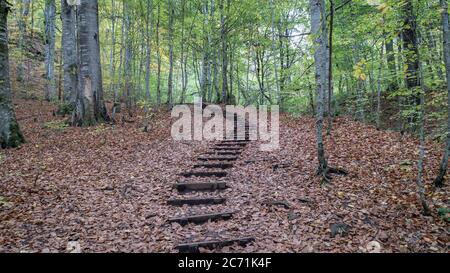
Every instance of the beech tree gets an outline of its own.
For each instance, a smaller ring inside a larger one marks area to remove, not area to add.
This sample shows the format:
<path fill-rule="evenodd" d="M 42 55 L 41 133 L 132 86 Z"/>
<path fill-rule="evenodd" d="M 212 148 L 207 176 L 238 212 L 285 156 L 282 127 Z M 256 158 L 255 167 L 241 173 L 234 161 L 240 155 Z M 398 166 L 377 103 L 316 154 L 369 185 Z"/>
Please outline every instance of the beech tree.
<path fill-rule="evenodd" d="M 17 147 L 24 142 L 24 138 L 21 132 L 15 116 L 14 106 L 12 102 L 9 71 L 9 62 L 8 39 L 8 33 L 7 18 L 9 10 L 8 4 L 6 0 L 0 0 L 0 148 L 10 148 Z"/>
<path fill-rule="evenodd" d="M 81 0 L 78 8 L 77 25 L 78 34 L 77 43 L 79 62 L 79 80 L 76 98 L 76 104 L 72 119 L 72 124 L 80 126 L 90 126 L 102 121 L 108 121 L 109 117 L 105 105 L 103 97 L 102 76 L 100 54 L 99 25 L 98 14 L 98 0 Z"/>

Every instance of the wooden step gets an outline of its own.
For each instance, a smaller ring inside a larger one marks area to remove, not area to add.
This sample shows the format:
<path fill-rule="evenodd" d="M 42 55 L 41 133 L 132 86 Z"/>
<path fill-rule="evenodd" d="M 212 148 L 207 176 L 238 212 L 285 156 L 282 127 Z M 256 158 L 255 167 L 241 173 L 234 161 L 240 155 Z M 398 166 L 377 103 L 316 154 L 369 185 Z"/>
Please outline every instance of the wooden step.
<path fill-rule="evenodd" d="M 244 147 L 248 144 L 246 143 L 232 142 L 226 143 L 226 142 L 224 143 L 219 143 L 214 146 L 219 147 Z"/>
<path fill-rule="evenodd" d="M 246 237 L 242 238 L 225 240 L 215 240 L 195 242 L 179 244 L 175 247 L 182 253 L 197 253 L 199 252 L 199 248 L 216 249 L 217 249 L 232 245 L 237 244 L 243 247 L 252 242 L 256 239 L 252 237 Z"/>
<path fill-rule="evenodd" d="M 242 151 L 242 147 L 214 147 L 213 150 L 218 151 Z"/>
<path fill-rule="evenodd" d="M 238 156 L 243 152 L 232 151 L 234 152 L 222 151 L 216 151 L 214 152 L 208 152 L 204 154 L 209 155 L 227 155 L 234 156 Z"/>
<path fill-rule="evenodd" d="M 197 164 L 192 167 L 197 168 L 211 168 L 224 169 L 228 169 L 233 168 L 234 165 L 231 163 L 200 163 L 202 164 Z"/>
<path fill-rule="evenodd" d="M 203 172 L 201 171 L 197 172 L 193 171 L 195 172 L 189 172 L 181 173 L 180 175 L 187 178 L 190 177 L 225 177 L 229 174 L 228 173 L 224 171 L 219 171 Z"/>
<path fill-rule="evenodd" d="M 198 191 L 210 191 L 223 190 L 228 188 L 227 184 L 224 182 L 205 182 L 203 183 L 176 183 L 174 186 L 177 190 L 181 192 Z"/>
<path fill-rule="evenodd" d="M 190 199 L 171 199 L 167 201 L 168 205 L 177 206 L 190 205 L 188 206 L 203 205 L 213 205 L 222 204 L 227 200 L 224 198 L 194 198 Z"/>
<path fill-rule="evenodd" d="M 228 139 L 224 139 L 226 140 L 222 140 L 221 143 L 236 143 L 234 142 L 241 143 L 247 143 L 251 141 L 247 140 L 240 140 Z"/>
<path fill-rule="evenodd" d="M 167 221 L 170 223 L 174 223 L 175 222 L 180 224 L 181 225 L 185 225 L 190 223 L 199 224 L 204 223 L 210 221 L 226 220 L 231 218 L 233 216 L 234 212 L 223 212 L 219 213 L 199 214 L 197 215 L 183 216 L 171 218 Z"/>
<path fill-rule="evenodd" d="M 235 161 L 239 158 L 235 156 L 230 157 L 214 156 L 212 157 L 198 157 L 198 160 L 201 161 L 227 161 L 232 162 L 230 161 Z"/>

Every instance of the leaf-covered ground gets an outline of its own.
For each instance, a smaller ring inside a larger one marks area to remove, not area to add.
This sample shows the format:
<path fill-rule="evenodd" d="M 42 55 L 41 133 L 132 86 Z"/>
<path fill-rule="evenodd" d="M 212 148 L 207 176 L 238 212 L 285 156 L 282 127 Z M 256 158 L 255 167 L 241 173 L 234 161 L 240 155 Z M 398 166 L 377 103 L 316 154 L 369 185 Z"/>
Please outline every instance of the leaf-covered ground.
<path fill-rule="evenodd" d="M 368 244 L 375 241 L 380 244 L 382 252 L 449 252 L 449 224 L 444 219 L 448 215 L 439 215 L 437 210 L 450 207 L 448 187 L 436 190 L 430 185 L 441 156 L 441 146 L 432 142 L 427 145 L 426 166 L 427 196 L 433 211 L 433 217 L 421 216 L 415 186 L 418 143 L 415 139 L 392 132 L 378 131 L 372 127 L 342 118 L 337 120 L 332 137 L 327 139 L 326 143 L 331 165 L 345 168 L 349 172 L 349 176 L 335 176 L 331 185 L 323 186 L 315 175 L 316 163 L 314 119 L 282 116 L 280 150 L 268 153 L 259 151 L 259 143 L 252 141 L 225 180 L 232 188 L 213 195 L 228 198 L 224 205 L 187 208 L 170 207 L 166 203 L 167 199 L 178 195 L 171 185 L 181 178 L 177 174 L 191 169 L 197 156 L 206 151 L 212 144 L 195 142 L 173 142 L 170 137 L 170 115 L 162 111 L 153 116 L 150 133 L 142 133 L 140 119 L 135 117 L 134 122 L 120 122 L 115 126 L 106 125 L 93 128 L 67 128 L 52 115 L 54 107 L 44 103 L 17 100 L 17 115 L 28 142 L 19 149 L 0 151 L 0 252 L 66 252 L 68 247 L 75 242 L 82 252 L 175 252 L 174 247 L 177 243 L 190 240 L 223 237 L 254 236 L 256 241 L 244 248 L 236 246 L 219 250 L 226 252 L 368 252 Z M 200 212 L 225 211 L 237 211 L 233 219 L 199 225 L 168 224 L 167 219 L 173 216 Z M 331 236 L 337 224 L 346 227 L 344 233 Z M 210 192 L 187 195 L 212 195 Z"/>

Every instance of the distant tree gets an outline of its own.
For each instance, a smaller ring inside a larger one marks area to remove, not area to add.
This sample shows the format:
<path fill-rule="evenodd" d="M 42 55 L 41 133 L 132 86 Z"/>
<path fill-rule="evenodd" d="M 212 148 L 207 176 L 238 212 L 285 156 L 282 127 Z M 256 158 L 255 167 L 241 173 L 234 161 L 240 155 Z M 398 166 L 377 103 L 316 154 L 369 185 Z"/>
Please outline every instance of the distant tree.
<path fill-rule="evenodd" d="M 55 24 L 56 14 L 56 9 L 55 0 L 45 0 L 45 7 L 44 11 L 45 21 L 45 34 L 44 38 L 45 50 L 45 65 L 46 85 L 45 96 L 46 100 L 50 101 L 56 99 L 55 76 L 54 68 L 55 54 L 55 42 L 56 28 Z"/>
<path fill-rule="evenodd" d="M 0 0 L 0 148 L 8 148 L 17 147 L 24 142 L 24 138 L 21 132 L 15 116 L 15 113 L 12 101 L 11 94 L 9 70 L 8 34 L 7 19 L 9 8 L 6 0 Z"/>

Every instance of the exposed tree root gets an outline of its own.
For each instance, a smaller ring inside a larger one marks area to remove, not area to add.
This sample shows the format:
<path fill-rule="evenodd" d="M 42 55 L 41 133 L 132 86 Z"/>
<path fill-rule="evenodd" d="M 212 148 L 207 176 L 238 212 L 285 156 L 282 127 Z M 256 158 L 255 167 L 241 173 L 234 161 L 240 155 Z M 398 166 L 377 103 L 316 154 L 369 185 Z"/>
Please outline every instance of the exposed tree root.
<path fill-rule="evenodd" d="M 322 177 L 322 184 L 330 184 L 332 179 L 331 173 L 332 174 L 334 174 L 344 176 L 348 175 L 348 171 L 345 171 L 347 170 L 340 168 L 328 167 L 322 168 L 324 167 L 319 167 L 318 172 L 317 170 L 317 175 Z"/>

